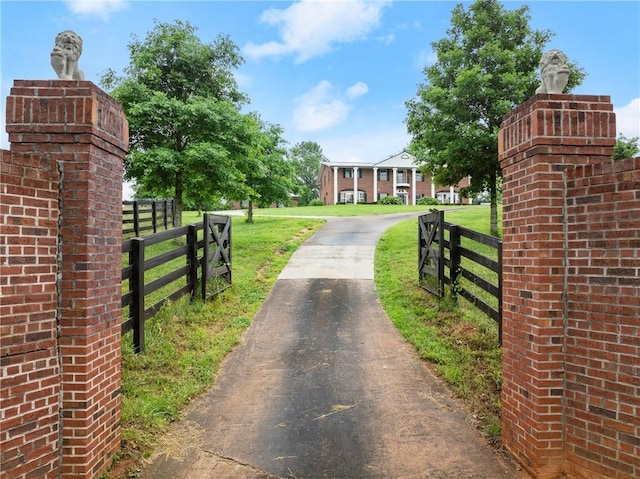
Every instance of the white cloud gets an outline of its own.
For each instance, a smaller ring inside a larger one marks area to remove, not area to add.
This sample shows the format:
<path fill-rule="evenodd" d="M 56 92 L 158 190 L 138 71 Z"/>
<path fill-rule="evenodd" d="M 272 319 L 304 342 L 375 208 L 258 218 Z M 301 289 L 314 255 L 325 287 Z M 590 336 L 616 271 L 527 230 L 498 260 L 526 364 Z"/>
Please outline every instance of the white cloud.
<path fill-rule="evenodd" d="M 249 43 L 242 49 L 248 57 L 255 58 L 273 56 L 296 55 L 296 64 L 329 52 L 335 43 L 347 43 L 362 39 L 380 24 L 381 12 L 388 2 L 382 1 L 355 0 L 351 1 L 326 1 L 302 0 L 284 9 L 271 8 L 263 12 L 260 21 L 279 29 L 280 41 L 272 41 L 262 44 Z"/>
<path fill-rule="evenodd" d="M 127 2 L 124 0 L 69 0 L 65 2 L 67 6 L 73 14 L 84 16 L 95 16 L 107 20 L 111 14 L 128 8 Z"/>
<path fill-rule="evenodd" d="M 640 137 L 640 98 L 635 98 L 628 104 L 622 107 L 614 108 L 614 112 L 616 113 L 616 123 L 618 135 L 623 134 L 626 138 Z"/>
<path fill-rule="evenodd" d="M 295 106 L 293 117 L 295 128 L 300 131 L 318 131 L 328 129 L 344 121 L 352 107 L 340 99 L 340 92 L 330 82 L 323 80 L 309 91 L 295 99 Z"/>
<path fill-rule="evenodd" d="M 347 89 L 347 93 L 348 97 L 354 99 L 364 95 L 369 91 L 368 85 L 362 82 L 358 82 L 353 85 Z"/>

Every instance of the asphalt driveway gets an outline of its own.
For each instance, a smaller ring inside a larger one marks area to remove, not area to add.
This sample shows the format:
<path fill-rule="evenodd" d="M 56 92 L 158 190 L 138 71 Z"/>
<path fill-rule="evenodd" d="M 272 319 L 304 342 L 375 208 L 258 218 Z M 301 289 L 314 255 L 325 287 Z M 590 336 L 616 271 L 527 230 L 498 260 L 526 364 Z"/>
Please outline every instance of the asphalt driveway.
<path fill-rule="evenodd" d="M 512 464 L 496 454 L 466 422 L 466 416 L 447 389 L 396 331 L 378 302 L 373 279 L 373 256 L 377 239 L 392 224 L 417 215 L 411 214 L 329 219 L 327 224 L 295 252 L 240 344 L 223 363 L 214 387 L 191 404 L 181 421 L 176 423 L 141 474 L 142 479 L 263 478 L 382 478 L 507 479 L 523 477 Z"/>

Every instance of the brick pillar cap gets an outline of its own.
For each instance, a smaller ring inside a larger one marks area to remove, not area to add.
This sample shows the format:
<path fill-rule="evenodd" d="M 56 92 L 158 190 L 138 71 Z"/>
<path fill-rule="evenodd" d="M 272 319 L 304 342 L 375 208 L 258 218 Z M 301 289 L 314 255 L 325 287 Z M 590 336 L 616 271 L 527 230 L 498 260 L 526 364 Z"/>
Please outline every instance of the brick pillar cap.
<path fill-rule="evenodd" d="M 591 148 L 590 153 L 602 156 L 612 156 L 615 143 L 615 116 L 610 96 L 562 94 L 536 94 L 503 117 L 498 138 L 499 160 L 503 169 L 536 147 L 548 147 L 538 148 L 537 153 L 576 155 L 584 155 L 586 150 L 581 150 L 581 146 Z M 592 148 L 601 149 L 597 152 Z"/>

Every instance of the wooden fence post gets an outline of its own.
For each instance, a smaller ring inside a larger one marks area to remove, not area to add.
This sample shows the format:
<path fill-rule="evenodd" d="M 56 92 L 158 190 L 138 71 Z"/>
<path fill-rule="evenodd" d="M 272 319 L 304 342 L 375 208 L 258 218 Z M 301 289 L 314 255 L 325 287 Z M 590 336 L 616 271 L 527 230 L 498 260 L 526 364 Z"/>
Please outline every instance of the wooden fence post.
<path fill-rule="evenodd" d="M 187 256 L 187 260 L 189 268 L 187 280 L 190 287 L 190 296 L 191 300 L 195 299 L 196 295 L 198 276 L 198 265 L 197 254 L 198 250 L 197 231 L 198 230 L 197 225 L 188 225 L 187 239 L 188 251 Z"/>
<path fill-rule="evenodd" d="M 163 215 L 164 229 L 167 230 L 168 230 L 168 212 L 167 207 L 168 203 L 166 199 L 164 200 L 163 201 Z"/>
<path fill-rule="evenodd" d="M 135 237 L 139 237 L 140 235 L 139 220 L 138 201 L 134 199 L 133 204 L 133 215 L 134 233 Z"/>
<path fill-rule="evenodd" d="M 501 241 L 497 244 L 498 255 L 499 269 L 500 273 L 498 275 L 498 314 L 499 318 L 498 321 L 499 344 L 502 345 L 502 338 L 503 316 L 503 273 L 502 275 L 503 267 L 503 242 Z"/>
<path fill-rule="evenodd" d="M 135 353 L 142 353 L 145 349 L 144 331 L 145 315 L 145 295 L 144 291 L 145 279 L 145 242 L 144 238 L 132 238 L 130 257 L 130 263 L 133 267 L 132 276 L 130 280 L 130 290 L 132 294 L 131 314 L 133 330 L 133 341 Z"/>
<path fill-rule="evenodd" d="M 449 239 L 450 255 L 450 277 L 451 293 L 453 298 L 457 300 L 458 275 L 460 268 L 460 261 L 461 261 L 459 249 L 460 243 L 460 235 L 457 225 L 450 225 L 450 235 Z M 443 220 L 442 228 L 444 229 L 444 222 Z"/>
<path fill-rule="evenodd" d="M 229 251 L 228 255 L 229 263 L 229 284 L 232 284 L 232 277 L 233 273 L 232 266 L 232 222 L 231 217 L 227 217 L 228 225 L 228 245 Z"/>
<path fill-rule="evenodd" d="M 202 265 L 201 282 L 202 280 L 201 289 L 201 293 L 203 301 L 207 300 L 206 291 L 206 287 L 208 279 L 208 272 L 209 250 L 209 216 L 206 212 L 203 216 L 203 256 Z"/>
<path fill-rule="evenodd" d="M 152 202 L 152 222 L 153 234 L 157 233 L 157 203 L 154 199 Z"/>

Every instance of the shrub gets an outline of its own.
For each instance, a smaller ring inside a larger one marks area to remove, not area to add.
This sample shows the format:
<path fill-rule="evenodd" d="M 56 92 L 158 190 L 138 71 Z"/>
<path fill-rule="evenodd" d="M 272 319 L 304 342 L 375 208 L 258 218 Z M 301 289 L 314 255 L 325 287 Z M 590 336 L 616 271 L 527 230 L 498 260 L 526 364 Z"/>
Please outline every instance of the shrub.
<path fill-rule="evenodd" d="M 378 199 L 378 204 L 385 205 L 403 205 L 404 203 L 402 199 L 396 196 L 392 196 L 391 195 L 383 197 L 379 201 Z"/>
<path fill-rule="evenodd" d="M 308 204 L 308 206 L 324 206 L 324 204 L 322 200 L 316 198 L 316 199 L 311 200 Z"/>
<path fill-rule="evenodd" d="M 436 198 L 430 197 L 425 196 L 425 197 L 420 198 L 417 203 L 419 205 L 440 205 L 440 201 Z"/>

